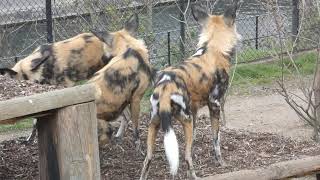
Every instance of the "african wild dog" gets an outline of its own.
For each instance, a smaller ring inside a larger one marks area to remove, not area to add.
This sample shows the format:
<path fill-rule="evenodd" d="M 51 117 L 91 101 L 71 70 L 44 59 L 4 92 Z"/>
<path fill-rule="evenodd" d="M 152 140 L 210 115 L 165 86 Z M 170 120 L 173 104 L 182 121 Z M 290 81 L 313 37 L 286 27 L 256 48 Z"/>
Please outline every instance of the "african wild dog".
<path fill-rule="evenodd" d="M 117 50 L 119 51 L 118 56 L 116 56 L 105 66 L 95 74 L 93 78 L 89 80 L 89 83 L 93 83 L 96 88 L 96 95 L 97 115 L 100 124 L 104 124 L 100 130 L 102 135 L 98 137 L 101 144 L 108 143 L 111 134 L 109 130 L 109 123 L 118 117 L 127 105 L 130 105 L 131 117 L 134 128 L 134 137 L 137 149 L 140 143 L 139 136 L 139 120 L 140 102 L 142 97 L 150 82 L 153 73 L 149 60 L 148 50 L 143 41 L 135 38 L 131 35 L 138 29 L 138 19 L 137 15 L 133 15 L 130 19 L 123 30 L 109 34 L 108 39 L 112 41 L 112 44 L 116 44 Z"/>
<path fill-rule="evenodd" d="M 193 130 L 195 123 L 197 111 L 200 108 L 207 105 L 209 107 L 212 130 L 213 130 L 213 141 L 216 158 L 220 164 L 223 164 L 220 151 L 219 138 L 219 123 L 220 101 L 228 86 L 228 72 L 230 65 L 230 54 L 236 43 L 239 37 L 234 24 L 238 2 L 234 2 L 234 4 L 225 10 L 224 14 L 219 16 L 207 14 L 204 9 L 196 5 L 192 7 L 192 13 L 196 21 L 198 21 L 202 27 L 202 34 L 201 32 L 197 52 L 187 60 L 177 66 L 169 67 L 160 72 L 156 82 L 154 91 L 150 99 L 152 106 L 151 122 L 148 129 L 147 148 L 147 155 L 144 162 L 140 179 L 146 179 L 154 150 L 157 133 L 161 125 L 164 134 L 164 144 L 166 155 L 170 165 L 171 173 L 173 175 L 177 173 L 179 162 L 179 156 L 178 143 L 172 125 L 172 118 L 176 119 L 183 125 L 185 137 L 185 160 L 188 166 L 188 175 L 192 178 L 196 178 L 196 174 L 192 162 L 192 156 Z"/>
<path fill-rule="evenodd" d="M 92 33 L 83 33 L 69 39 L 50 44 L 42 45 L 36 49 L 28 56 L 17 62 L 13 68 L 0 68 L 0 74 L 7 74 L 16 79 L 21 80 L 30 80 L 37 83 L 51 84 L 68 86 L 69 87 L 74 86 L 77 81 L 88 79 L 97 71 L 107 64 L 112 57 L 112 55 L 109 51 L 111 46 L 103 42 L 96 36 Z"/>

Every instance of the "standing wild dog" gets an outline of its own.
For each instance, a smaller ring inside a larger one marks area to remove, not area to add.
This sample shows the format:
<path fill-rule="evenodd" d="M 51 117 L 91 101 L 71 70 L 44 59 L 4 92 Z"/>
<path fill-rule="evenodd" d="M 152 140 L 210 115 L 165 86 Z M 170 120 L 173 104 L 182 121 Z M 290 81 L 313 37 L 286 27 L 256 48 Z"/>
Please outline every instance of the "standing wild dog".
<path fill-rule="evenodd" d="M 230 65 L 230 54 L 236 43 L 239 37 L 234 24 L 235 20 L 238 3 L 236 2 L 225 10 L 224 14 L 219 16 L 207 14 L 200 6 L 192 6 L 192 13 L 195 19 L 201 24 L 202 28 L 198 45 L 198 51 L 186 61 L 176 66 L 164 69 L 157 78 L 154 91 L 150 99 L 152 106 L 151 122 L 148 129 L 147 148 L 147 155 L 143 164 L 142 173 L 140 179 L 146 179 L 154 150 L 157 133 L 161 125 L 164 135 L 164 144 L 166 155 L 170 165 L 171 173 L 173 175 L 177 173 L 179 162 L 179 156 L 178 143 L 172 125 L 172 118 L 176 119 L 183 125 L 185 137 L 185 160 L 188 166 L 188 175 L 192 178 L 196 178 L 196 174 L 193 165 L 191 152 L 193 140 L 193 130 L 195 123 L 197 111 L 200 108 L 207 105 L 209 107 L 211 124 L 213 133 L 213 143 L 216 158 L 220 164 L 223 164 L 220 151 L 219 138 L 219 123 L 220 101 L 228 86 L 228 72 Z"/>
<path fill-rule="evenodd" d="M 117 47 L 118 52 L 118 56 L 116 56 L 104 67 L 96 73 L 89 83 L 93 83 L 96 88 L 96 95 L 97 115 L 98 119 L 103 120 L 98 122 L 104 124 L 100 130 L 102 135 L 98 137 L 100 143 L 107 143 L 111 135 L 109 126 L 109 122 L 114 120 L 119 116 L 126 106 L 130 104 L 131 116 L 134 128 L 134 137 L 137 149 L 140 143 L 139 136 L 139 120 L 140 102 L 146 89 L 149 85 L 153 72 L 149 60 L 148 50 L 142 40 L 135 39 L 132 35 L 138 28 L 138 18 L 135 14 L 129 21 L 123 30 L 114 33 L 110 33 L 105 41 L 109 41 Z"/>

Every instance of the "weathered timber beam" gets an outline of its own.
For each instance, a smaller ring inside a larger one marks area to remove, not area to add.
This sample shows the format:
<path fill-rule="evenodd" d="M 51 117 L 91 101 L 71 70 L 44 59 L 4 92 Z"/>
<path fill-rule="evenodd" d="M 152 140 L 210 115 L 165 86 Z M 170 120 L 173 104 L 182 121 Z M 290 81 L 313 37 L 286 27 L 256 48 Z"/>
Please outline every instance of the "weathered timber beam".
<path fill-rule="evenodd" d="M 311 157 L 307 157 L 302 159 L 287 161 L 276 163 L 266 167 L 253 170 L 244 170 L 211 176 L 205 177 L 201 180 L 244 180 L 242 179 L 251 180 L 269 180 L 290 178 L 295 177 L 299 177 L 317 173 L 315 172 L 320 172 L 320 156 L 313 156 Z"/>
<path fill-rule="evenodd" d="M 0 101 L 0 124 L 9 122 L 7 120 L 24 116 L 25 117 L 29 115 L 36 114 L 41 112 L 73 105 L 87 102 L 94 101 L 95 93 L 95 89 L 91 84 L 87 84 L 79 86 L 47 92 L 30 96 L 16 98 L 4 101 Z"/>
<path fill-rule="evenodd" d="M 41 180 L 100 180 L 100 168 L 97 131 L 96 107 L 94 102 L 89 102 L 65 107 L 57 110 L 56 113 L 38 119 L 37 127 L 38 131 L 39 161 L 39 165 L 40 169 L 39 174 Z"/>

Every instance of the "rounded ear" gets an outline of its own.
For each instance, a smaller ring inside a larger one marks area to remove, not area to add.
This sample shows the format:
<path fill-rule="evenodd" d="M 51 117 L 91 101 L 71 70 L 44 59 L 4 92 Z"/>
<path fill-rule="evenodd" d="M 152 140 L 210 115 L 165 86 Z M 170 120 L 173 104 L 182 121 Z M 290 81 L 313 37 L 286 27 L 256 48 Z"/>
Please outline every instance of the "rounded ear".
<path fill-rule="evenodd" d="M 126 22 L 124 26 L 124 29 L 130 33 L 130 34 L 134 34 L 136 33 L 138 29 L 139 23 L 138 15 L 136 14 L 135 14 L 131 16 Z"/>
<path fill-rule="evenodd" d="M 232 5 L 226 8 L 224 12 L 224 19 L 225 23 L 229 26 L 233 26 L 235 21 L 236 16 L 236 12 L 239 7 L 239 0 L 234 0 Z"/>
<path fill-rule="evenodd" d="M 195 5 L 191 7 L 192 13 L 192 14 L 194 18 L 199 24 L 203 26 L 204 25 L 205 25 L 207 20 L 209 16 L 207 12 L 204 10 L 206 9 L 198 5 Z"/>
<path fill-rule="evenodd" d="M 105 31 L 101 31 L 91 30 L 89 31 L 93 34 L 103 42 L 110 46 L 112 46 L 113 39 L 113 35 L 110 33 Z"/>

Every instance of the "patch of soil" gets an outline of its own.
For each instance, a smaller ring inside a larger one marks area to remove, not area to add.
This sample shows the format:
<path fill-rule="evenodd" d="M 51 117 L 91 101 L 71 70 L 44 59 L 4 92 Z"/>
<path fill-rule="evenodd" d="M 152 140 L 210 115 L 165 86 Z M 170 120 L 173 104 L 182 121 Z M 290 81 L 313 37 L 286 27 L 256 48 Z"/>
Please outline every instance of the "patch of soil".
<path fill-rule="evenodd" d="M 256 133 L 245 131 L 228 129 L 224 128 L 221 132 L 221 140 L 222 154 L 228 166 L 222 167 L 218 166 L 213 157 L 212 144 L 211 127 L 207 116 L 201 116 L 197 122 L 197 134 L 194 145 L 193 160 L 197 175 L 201 177 L 243 169 L 251 169 L 282 161 L 300 158 L 305 156 L 320 155 L 320 146 L 312 142 L 302 141 L 297 141 L 270 133 Z M 100 148 L 100 157 L 101 175 L 102 179 L 137 179 L 139 178 L 144 158 L 141 154 L 136 152 L 134 146 L 132 133 L 132 129 L 129 128 L 121 144 L 112 144 Z M 38 179 L 38 152 L 36 143 L 26 144 L 22 144 L 23 137 L 15 140 L 5 141 L 0 144 L 0 179 Z M 156 148 L 153 160 L 151 164 L 149 175 L 149 179 L 170 179 L 168 165 L 163 147 L 163 134 L 160 130 L 156 144 Z M 183 160 L 184 148 L 184 138 L 181 125 L 176 124 L 174 128 L 177 135 L 180 147 L 180 167 L 176 179 L 186 179 L 186 164 Z M 141 130 L 142 150 L 146 152 L 146 139 L 148 122 L 150 118 L 146 115 L 141 116 Z M 130 123 L 128 127 L 132 127 Z"/>
<path fill-rule="evenodd" d="M 30 81 L 20 80 L 19 81 L 11 78 L 7 76 L 4 76 L 0 75 L 0 101 L 7 100 L 16 97 L 27 96 L 39 93 L 51 91 L 56 89 L 60 89 L 63 88 L 62 86 L 48 85 L 47 84 L 43 85 L 42 84 L 34 83 Z"/>

